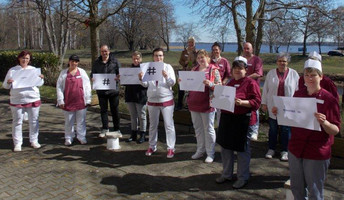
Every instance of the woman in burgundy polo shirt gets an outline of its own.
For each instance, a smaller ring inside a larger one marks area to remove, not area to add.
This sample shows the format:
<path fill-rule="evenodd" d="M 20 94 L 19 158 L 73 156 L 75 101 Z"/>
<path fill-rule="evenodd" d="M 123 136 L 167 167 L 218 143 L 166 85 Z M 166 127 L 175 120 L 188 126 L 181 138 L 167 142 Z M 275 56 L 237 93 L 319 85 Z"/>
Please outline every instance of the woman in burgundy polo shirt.
<path fill-rule="evenodd" d="M 248 182 L 250 176 L 249 167 L 251 157 L 250 144 L 250 140 L 248 134 L 249 125 L 255 124 L 257 122 L 257 118 L 251 117 L 252 112 L 254 112 L 260 107 L 261 99 L 260 88 L 257 82 L 253 79 L 246 76 L 247 68 L 247 62 L 246 58 L 241 56 L 236 57 L 232 65 L 232 78 L 226 86 L 231 86 L 236 88 L 235 104 L 234 113 L 225 110 L 221 110 L 221 117 L 218 134 L 216 140 L 216 141 L 221 147 L 221 154 L 223 166 L 222 176 L 216 179 L 216 183 L 223 183 L 227 181 L 232 181 L 233 177 L 234 161 L 234 152 L 237 151 L 237 181 L 232 186 L 233 188 L 238 189 L 244 187 Z"/>
<path fill-rule="evenodd" d="M 202 157 L 206 152 L 207 156 L 205 160 L 206 163 L 212 163 L 214 159 L 215 155 L 215 144 L 216 136 L 214 128 L 215 109 L 210 106 L 210 96 L 215 85 L 220 84 L 221 86 L 221 77 L 219 72 L 214 64 L 210 64 L 210 58 L 207 52 L 203 49 L 198 51 L 197 55 L 197 59 L 198 65 L 191 70 L 194 71 L 201 71 L 205 72 L 205 79 L 202 84 L 205 84 L 205 92 L 189 91 L 188 97 L 187 99 L 188 107 L 191 113 L 192 120 L 197 142 L 197 149 L 195 154 L 190 158 L 194 159 L 198 159 Z"/>
<path fill-rule="evenodd" d="M 292 127 L 291 132 L 291 136 L 288 147 L 289 151 L 289 164 L 291 188 L 293 195 L 296 200 L 303 199 L 324 199 L 323 192 L 324 184 L 328 167 L 329 167 L 331 154 L 331 146 L 334 141 L 334 135 L 338 134 L 340 129 L 340 119 L 339 104 L 335 97 L 332 94 L 321 87 L 320 82 L 323 77 L 321 63 L 316 60 L 309 59 L 305 62 L 304 69 L 304 78 L 306 87 L 295 92 L 294 97 L 313 98 L 317 98 L 317 113 L 314 113 L 314 116 L 321 126 L 321 131 L 317 131 L 296 127 Z M 277 108 L 275 107 L 273 112 L 277 115 Z"/>
<path fill-rule="evenodd" d="M 75 136 L 74 130 L 76 129 L 77 138 L 81 144 L 87 144 L 86 135 L 86 115 L 87 107 L 91 102 L 91 90 L 90 81 L 86 72 L 82 69 L 78 67 L 79 59 L 78 55 L 71 55 L 68 64 L 68 68 L 62 71 L 61 72 L 57 81 L 56 89 L 57 91 L 57 102 L 59 107 L 64 110 L 65 120 L 65 145 L 67 146 L 71 145 Z M 76 121 L 76 128 L 74 129 L 74 124 Z"/>

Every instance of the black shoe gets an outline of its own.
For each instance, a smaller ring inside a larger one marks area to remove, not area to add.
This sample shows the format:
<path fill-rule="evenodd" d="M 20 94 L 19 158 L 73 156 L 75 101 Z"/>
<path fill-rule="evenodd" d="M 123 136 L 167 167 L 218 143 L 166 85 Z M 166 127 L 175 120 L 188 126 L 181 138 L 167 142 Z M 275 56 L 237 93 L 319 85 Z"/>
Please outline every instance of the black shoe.
<path fill-rule="evenodd" d="M 130 142 L 138 140 L 137 139 L 137 131 L 132 131 L 131 136 L 131 137 L 126 140 L 126 142 Z"/>
<path fill-rule="evenodd" d="M 248 181 L 246 180 L 241 180 L 239 179 L 231 186 L 235 189 L 240 189 L 247 185 Z"/>
<path fill-rule="evenodd" d="M 140 144 L 144 142 L 145 142 L 145 132 L 140 132 L 140 137 L 137 141 L 138 144 Z"/>

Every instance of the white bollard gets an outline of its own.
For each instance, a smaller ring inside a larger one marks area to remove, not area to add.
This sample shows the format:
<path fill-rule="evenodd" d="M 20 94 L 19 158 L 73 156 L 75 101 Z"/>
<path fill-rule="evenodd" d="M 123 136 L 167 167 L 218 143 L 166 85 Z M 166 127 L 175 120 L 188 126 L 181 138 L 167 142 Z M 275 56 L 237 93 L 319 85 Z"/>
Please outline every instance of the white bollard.
<path fill-rule="evenodd" d="M 119 138 L 107 138 L 107 149 L 110 150 L 117 150 L 121 148 L 119 144 Z"/>
<path fill-rule="evenodd" d="M 122 136 L 122 134 L 118 131 L 114 131 L 116 132 L 109 132 L 106 134 L 107 140 L 107 149 L 110 150 L 117 150 L 121 148 L 119 144 L 119 138 L 123 137 Z"/>

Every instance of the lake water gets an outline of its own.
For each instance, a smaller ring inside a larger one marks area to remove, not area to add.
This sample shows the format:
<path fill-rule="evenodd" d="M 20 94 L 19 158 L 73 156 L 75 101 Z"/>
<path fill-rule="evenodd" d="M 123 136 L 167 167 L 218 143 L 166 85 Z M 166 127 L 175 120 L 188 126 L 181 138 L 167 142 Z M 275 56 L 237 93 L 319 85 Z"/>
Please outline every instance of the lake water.
<path fill-rule="evenodd" d="M 237 50 L 237 44 L 235 43 L 226 43 L 225 45 L 224 52 L 236 52 Z M 170 43 L 171 51 L 179 51 L 183 50 L 183 44 L 179 42 L 172 42 Z M 208 51 L 211 51 L 211 47 L 214 43 L 196 43 L 196 49 L 204 49 Z M 289 46 L 289 52 L 292 53 L 302 53 L 302 51 L 299 51 L 299 48 L 302 48 L 302 44 L 294 44 Z M 326 53 L 326 55 L 328 51 L 336 49 L 338 47 L 335 45 L 325 45 L 321 47 L 321 49 L 322 53 Z M 314 51 L 320 52 L 319 51 L 319 49 L 317 45 L 313 44 L 309 44 L 307 47 L 307 52 Z M 269 46 L 265 44 L 261 45 L 261 49 L 260 53 L 270 53 Z M 284 45 L 279 48 L 279 52 L 286 52 L 288 47 Z"/>

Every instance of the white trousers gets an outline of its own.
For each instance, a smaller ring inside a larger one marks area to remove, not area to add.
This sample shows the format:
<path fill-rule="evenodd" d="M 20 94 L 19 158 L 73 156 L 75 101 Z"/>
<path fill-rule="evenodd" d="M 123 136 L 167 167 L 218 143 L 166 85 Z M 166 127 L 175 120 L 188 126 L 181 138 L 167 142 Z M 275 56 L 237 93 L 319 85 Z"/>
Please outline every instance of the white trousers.
<path fill-rule="evenodd" d="M 215 111 L 208 113 L 195 112 L 191 111 L 191 115 L 194 129 L 195 129 L 195 133 L 197 142 L 197 152 L 202 153 L 206 152 L 208 157 L 209 156 L 213 158 L 214 158 L 215 150 L 215 146 L 216 136 L 214 128 L 214 125 Z"/>
<path fill-rule="evenodd" d="M 38 142 L 39 128 L 39 119 L 38 121 L 40 107 L 34 107 L 20 108 L 12 106 L 10 106 L 11 108 L 13 121 L 12 122 L 12 136 L 14 145 L 22 145 L 23 141 L 22 132 L 22 123 L 23 125 L 24 112 L 28 112 L 29 128 L 29 133 L 30 143 L 34 142 Z"/>
<path fill-rule="evenodd" d="M 65 121 L 65 139 L 71 140 L 75 137 L 74 126 L 75 121 L 76 123 L 76 128 L 77 138 L 80 139 L 84 139 L 86 136 L 86 116 L 87 108 L 84 109 L 75 111 L 64 111 Z"/>
<path fill-rule="evenodd" d="M 166 137 L 167 149 L 171 149 L 174 150 L 175 148 L 176 137 L 174 124 L 173 115 L 174 109 L 174 105 L 170 106 L 165 106 L 167 107 L 159 106 L 148 106 L 150 124 L 149 131 L 149 147 L 153 149 L 154 151 L 157 147 L 158 133 L 159 118 L 160 112 L 162 113 L 164 121 L 164 125 L 166 134 Z"/>
<path fill-rule="evenodd" d="M 128 108 L 130 114 L 131 122 L 131 130 L 133 131 L 137 131 L 138 129 L 138 121 L 140 126 L 140 131 L 146 132 L 147 121 L 146 118 L 146 109 L 147 109 L 146 105 L 144 105 L 132 102 L 127 102 Z"/>

